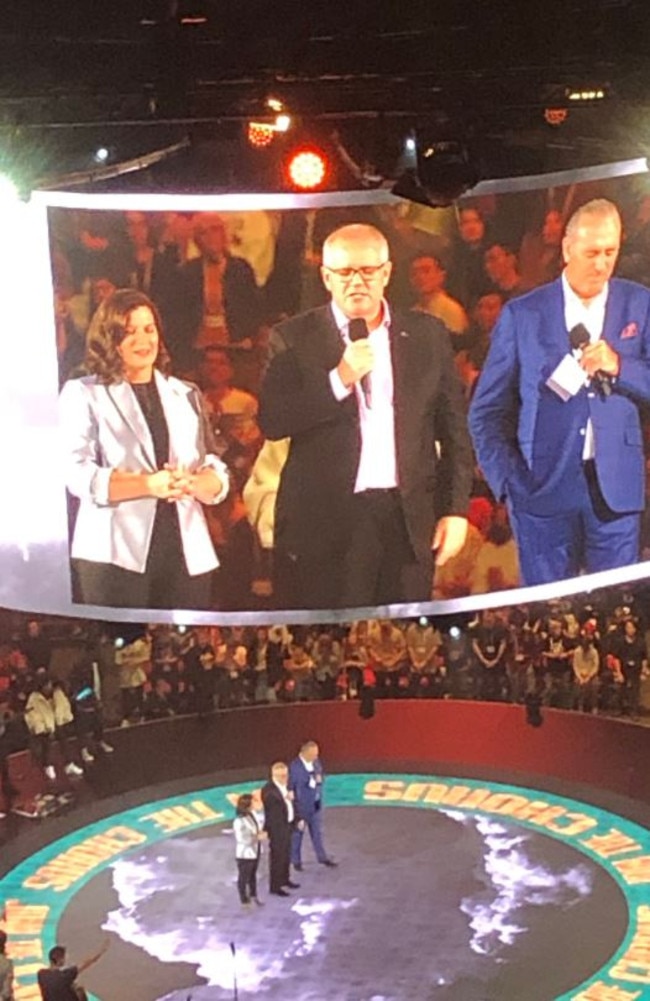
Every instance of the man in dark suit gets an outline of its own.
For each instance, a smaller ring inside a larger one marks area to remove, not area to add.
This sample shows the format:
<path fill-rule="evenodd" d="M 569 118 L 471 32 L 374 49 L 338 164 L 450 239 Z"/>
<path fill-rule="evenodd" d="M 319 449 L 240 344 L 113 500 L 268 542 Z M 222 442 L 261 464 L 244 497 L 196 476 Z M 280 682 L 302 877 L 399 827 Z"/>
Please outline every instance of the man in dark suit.
<path fill-rule="evenodd" d="M 288 768 L 284 762 L 275 762 L 271 769 L 271 778 L 262 789 L 262 799 L 265 816 L 264 830 L 268 833 L 270 856 L 270 893 L 282 897 L 289 896 L 287 889 L 297 889 L 300 885 L 290 880 L 290 865 L 291 837 L 295 822 L 294 795 L 288 788 Z"/>
<path fill-rule="evenodd" d="M 291 862 L 296 870 L 302 871 L 302 843 L 305 826 L 309 831 L 314 848 L 319 863 L 328 867 L 335 867 L 337 863 L 329 858 L 323 844 L 322 827 L 323 785 L 324 775 L 319 753 L 319 745 L 311 739 L 303 744 L 297 757 L 289 765 L 289 787 L 293 792 L 297 818 L 299 823 L 293 831 L 291 849 Z"/>
<path fill-rule="evenodd" d="M 289 454 L 281 476 L 275 516 L 275 595 L 279 607 L 320 608 L 370 606 L 431 598 L 434 549 L 437 564 L 442 565 L 463 546 L 467 525 L 465 517 L 474 466 L 462 393 L 447 332 L 437 320 L 418 312 L 394 316 L 383 296 L 392 271 L 385 237 L 372 226 L 355 224 L 336 229 L 323 243 L 322 279 L 331 297 L 330 304 L 285 321 L 271 336 L 271 360 L 261 390 L 260 424 L 270 439 L 291 438 Z"/>
<path fill-rule="evenodd" d="M 650 400 L 650 291 L 634 283 L 611 278 L 620 246 L 622 224 L 615 204 L 600 198 L 581 206 L 568 222 L 562 246 L 565 268 L 560 278 L 506 304 L 492 335 L 491 346 L 470 407 L 470 426 L 480 466 L 496 498 L 507 501 L 518 548 L 523 583 L 530 585 L 631 564 L 639 558 L 640 515 L 644 506 L 644 451 L 638 404 Z"/>
<path fill-rule="evenodd" d="M 214 345 L 226 345 L 243 349 L 251 349 L 262 320 L 261 299 L 252 268 L 245 260 L 229 254 L 225 226 L 221 218 L 215 213 L 196 213 L 193 226 L 194 239 L 202 255 L 181 265 L 173 284 L 175 305 L 168 324 L 167 343 L 175 363 L 182 369 L 194 368 L 201 350 Z"/>

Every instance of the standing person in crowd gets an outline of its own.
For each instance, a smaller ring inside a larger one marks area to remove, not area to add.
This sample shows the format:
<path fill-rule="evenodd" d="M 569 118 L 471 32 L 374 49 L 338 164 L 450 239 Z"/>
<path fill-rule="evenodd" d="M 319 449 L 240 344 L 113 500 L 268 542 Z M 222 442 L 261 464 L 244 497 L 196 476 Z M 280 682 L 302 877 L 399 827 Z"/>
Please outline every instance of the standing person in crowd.
<path fill-rule="evenodd" d="M 73 715 L 70 703 L 61 684 L 54 682 L 44 671 L 37 674 L 36 688 L 28 698 L 25 713 L 25 721 L 30 734 L 32 752 L 38 764 L 42 767 L 47 778 L 52 781 L 56 779 L 56 772 L 52 757 L 52 750 L 55 740 L 59 745 L 64 763 L 64 772 L 71 777 L 80 777 L 84 770 L 73 761 L 68 739 L 73 721 Z"/>
<path fill-rule="evenodd" d="M 272 357 L 261 389 L 260 424 L 269 439 L 290 438 L 288 459 L 282 470 L 276 507 L 274 569 L 279 607 L 318 608 L 373 606 L 400 601 L 428 600 L 431 596 L 434 562 L 441 566 L 462 547 L 467 529 L 466 515 L 473 468 L 463 397 L 447 332 L 439 321 L 416 311 L 394 316 L 383 295 L 392 271 L 386 238 L 371 225 L 353 224 L 336 229 L 324 242 L 321 275 L 332 302 L 282 323 L 271 336 Z"/>
<path fill-rule="evenodd" d="M 300 823 L 293 831 L 291 849 L 291 862 L 296 871 L 302 871 L 302 844 L 305 826 L 309 831 L 313 846 L 319 863 L 331 868 L 338 864 L 328 856 L 323 843 L 322 828 L 322 818 L 324 774 L 319 755 L 319 746 L 315 741 L 309 740 L 303 744 L 297 757 L 289 765 L 289 785 L 294 795 L 294 802 L 297 818 Z"/>
<path fill-rule="evenodd" d="M 572 666 L 574 678 L 574 708 L 584 712 L 594 712 L 596 707 L 598 688 L 598 678 L 600 667 L 600 655 L 591 633 L 587 631 L 583 633 L 573 652 L 572 661 Z"/>
<path fill-rule="evenodd" d="M 619 627 L 619 636 L 613 646 L 613 652 L 619 661 L 624 680 L 623 699 L 623 710 L 628 713 L 634 718 L 638 718 L 640 709 L 640 702 L 641 680 L 648 675 L 648 663 L 645 639 L 639 631 L 637 623 L 633 617 L 627 617 Z"/>
<path fill-rule="evenodd" d="M 102 958 L 110 945 L 107 941 L 98 952 L 76 965 L 67 966 L 65 962 L 66 958 L 66 948 L 60 945 L 55 945 L 48 953 L 49 967 L 38 970 L 37 979 L 42 1001 L 87 1001 L 87 994 L 83 987 L 76 984 L 76 980 L 79 975 Z"/>
<path fill-rule="evenodd" d="M 490 701 L 503 701 L 507 690 L 506 658 L 507 644 L 507 632 L 503 624 L 498 621 L 496 613 L 492 610 L 484 610 L 480 615 L 480 620 L 474 629 L 472 635 L 472 649 L 478 668 L 478 689 L 479 699 Z"/>
<path fill-rule="evenodd" d="M 269 837 L 270 861 L 269 869 L 270 881 L 270 894 L 282 897 L 289 897 L 288 889 L 298 889 L 300 885 L 290 880 L 291 837 L 296 822 L 293 792 L 288 789 L 289 772 L 286 763 L 278 761 L 271 766 L 271 778 L 262 789 L 262 799 L 265 816 L 264 829 Z"/>
<path fill-rule="evenodd" d="M 209 607 L 212 576 L 218 564 L 201 505 L 218 504 L 228 493 L 228 473 L 220 459 L 210 451 L 201 397 L 195 386 L 169 376 L 169 362 L 155 305 L 141 292 L 120 289 L 100 306 L 88 331 L 85 365 L 90 375 L 66 382 L 60 396 L 61 430 L 68 490 L 81 501 L 74 530 L 71 551 L 74 581 L 74 600 L 84 604 L 145 608 L 180 608 L 203 609 Z"/>
<path fill-rule="evenodd" d="M 267 835 L 265 831 L 260 828 L 258 821 L 253 810 L 253 798 L 251 794 L 243 794 L 238 797 L 236 808 L 236 816 L 233 826 L 235 838 L 235 850 L 238 872 L 238 890 L 241 904 L 247 905 L 253 902 L 261 907 L 262 903 L 257 894 L 257 877 L 261 848 L 261 841 L 266 839 Z"/>
<path fill-rule="evenodd" d="M 0 930 L 0 1001 L 14 1001 L 13 983 L 14 981 L 14 970 L 13 961 L 6 954 L 7 935 L 4 931 Z"/>
<path fill-rule="evenodd" d="M 489 352 L 470 406 L 470 425 L 480 466 L 497 500 L 506 500 L 518 548 L 523 584 L 533 585 L 630 564 L 639 559 L 640 516 L 645 504 L 645 465 L 639 405 L 650 398 L 650 290 L 612 277 L 621 242 L 621 220 L 615 204 L 601 198 L 581 206 L 568 222 L 562 246 L 565 266 L 561 278 L 505 305 L 493 334 Z M 572 338 L 584 345 L 572 352 Z"/>

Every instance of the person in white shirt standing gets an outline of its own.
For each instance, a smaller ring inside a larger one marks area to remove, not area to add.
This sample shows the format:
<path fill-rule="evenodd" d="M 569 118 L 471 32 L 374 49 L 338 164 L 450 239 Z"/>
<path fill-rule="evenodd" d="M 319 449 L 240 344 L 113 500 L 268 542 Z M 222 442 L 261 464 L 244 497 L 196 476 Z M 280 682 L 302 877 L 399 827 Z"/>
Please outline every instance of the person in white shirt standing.
<path fill-rule="evenodd" d="M 253 810 L 253 798 L 251 794 L 243 794 L 238 797 L 236 808 L 236 816 L 233 826 L 235 838 L 235 850 L 238 872 L 238 890 L 242 905 L 248 905 L 253 902 L 258 905 L 262 905 L 262 901 L 257 896 L 257 877 L 261 848 L 261 843 L 267 836 L 260 826 Z"/>
<path fill-rule="evenodd" d="M 578 208 L 567 224 L 562 246 L 565 269 L 558 279 L 506 304 L 493 331 L 489 352 L 470 406 L 470 426 L 479 465 L 497 500 L 506 501 L 518 549 L 523 584 L 532 585 L 627 565 L 639 559 L 640 516 L 645 504 L 645 463 L 639 405 L 650 400 L 650 291 L 641 285 L 612 277 L 621 244 L 621 219 L 614 203 L 599 198 Z"/>
<path fill-rule="evenodd" d="M 260 393 L 260 426 L 268 439 L 290 438 L 288 457 L 281 474 L 275 517 L 274 589 L 278 607 L 301 608 L 359 607 L 431 599 L 434 560 L 440 567 L 463 547 L 467 529 L 466 515 L 473 472 L 473 457 L 467 428 L 464 400 L 447 331 L 439 321 L 421 312 L 394 314 L 384 296 L 392 268 L 387 240 L 379 230 L 364 224 L 350 224 L 333 231 L 324 242 L 321 275 L 332 302 L 282 323 L 270 337 L 271 358 Z"/>

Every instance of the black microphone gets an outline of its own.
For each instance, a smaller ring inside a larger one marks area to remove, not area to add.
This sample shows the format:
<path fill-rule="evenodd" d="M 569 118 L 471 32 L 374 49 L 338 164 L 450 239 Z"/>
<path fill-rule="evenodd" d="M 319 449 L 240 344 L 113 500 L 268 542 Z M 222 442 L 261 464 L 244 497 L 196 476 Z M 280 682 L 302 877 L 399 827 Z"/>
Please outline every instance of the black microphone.
<path fill-rule="evenodd" d="M 590 342 L 590 336 L 588 331 L 584 325 L 580 323 L 574 326 L 569 333 L 570 344 L 573 352 L 582 351 Z M 611 377 L 603 372 L 597 372 L 591 377 L 598 391 L 603 398 L 611 397 L 612 389 Z"/>
<path fill-rule="evenodd" d="M 369 334 L 367 323 L 363 317 L 350 319 L 348 332 L 350 341 L 354 342 L 368 338 Z M 372 398 L 371 375 L 368 373 L 360 379 L 361 389 L 363 394 L 366 407 L 370 409 L 372 402 Z"/>

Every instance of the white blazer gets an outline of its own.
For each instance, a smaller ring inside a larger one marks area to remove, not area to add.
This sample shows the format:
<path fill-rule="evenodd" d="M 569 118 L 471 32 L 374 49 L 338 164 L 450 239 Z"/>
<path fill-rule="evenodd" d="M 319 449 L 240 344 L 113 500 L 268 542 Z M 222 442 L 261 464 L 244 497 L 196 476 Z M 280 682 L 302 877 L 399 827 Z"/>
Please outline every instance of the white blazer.
<path fill-rule="evenodd" d="M 112 564 L 138 573 L 145 570 L 153 531 L 157 500 L 149 497 L 113 503 L 109 502 L 109 482 L 112 471 L 155 472 L 157 467 L 152 436 L 129 381 L 106 385 L 99 382 L 94 375 L 66 382 L 60 394 L 59 421 L 66 484 L 70 492 L 81 500 L 71 550 L 72 557 Z M 218 503 L 226 496 L 229 486 L 227 469 L 218 457 L 207 452 L 197 388 L 192 385 L 154 370 L 154 377 L 169 430 L 170 449 L 169 462 L 192 471 L 208 466 L 214 468 L 225 486 L 212 503 Z M 176 501 L 183 550 L 189 574 L 193 576 L 211 571 L 218 565 L 201 504 L 190 497 Z"/>
<path fill-rule="evenodd" d="M 235 837 L 235 854 L 237 859 L 256 859 L 260 853 L 260 843 L 258 837 L 261 828 L 252 815 L 245 815 L 236 817 L 233 823 L 233 829 Z"/>

